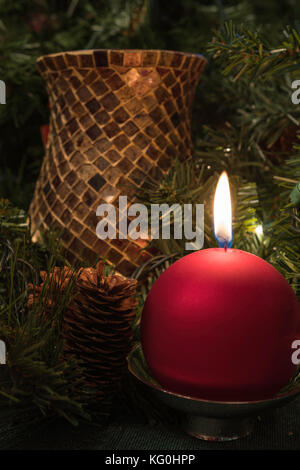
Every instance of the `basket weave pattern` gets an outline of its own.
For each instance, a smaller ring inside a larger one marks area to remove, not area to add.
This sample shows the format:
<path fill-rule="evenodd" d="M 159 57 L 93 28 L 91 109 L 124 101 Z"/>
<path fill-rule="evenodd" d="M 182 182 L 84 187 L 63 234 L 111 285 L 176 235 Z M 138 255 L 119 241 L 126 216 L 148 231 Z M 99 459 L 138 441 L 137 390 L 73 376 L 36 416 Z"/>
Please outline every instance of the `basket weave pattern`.
<path fill-rule="evenodd" d="M 151 180 L 157 180 L 169 169 L 176 158 L 184 159 L 189 157 L 192 149 L 191 138 L 191 110 L 195 89 L 199 78 L 206 64 L 205 58 L 200 55 L 165 51 L 148 51 L 95 50 L 93 51 L 67 52 L 41 57 L 37 63 L 40 72 L 46 81 L 50 103 L 50 129 L 46 152 L 30 209 L 33 232 L 41 226 L 46 229 L 53 227 L 62 231 L 62 241 L 70 262 L 84 257 L 94 263 L 98 257 L 105 258 L 114 265 L 119 272 L 128 275 L 139 265 L 152 256 L 145 240 L 99 239 L 96 234 L 96 226 L 100 219 L 96 215 L 96 209 L 100 203 L 112 203 L 118 206 L 118 196 L 128 195 L 128 205 L 134 201 L 136 191 Z"/>

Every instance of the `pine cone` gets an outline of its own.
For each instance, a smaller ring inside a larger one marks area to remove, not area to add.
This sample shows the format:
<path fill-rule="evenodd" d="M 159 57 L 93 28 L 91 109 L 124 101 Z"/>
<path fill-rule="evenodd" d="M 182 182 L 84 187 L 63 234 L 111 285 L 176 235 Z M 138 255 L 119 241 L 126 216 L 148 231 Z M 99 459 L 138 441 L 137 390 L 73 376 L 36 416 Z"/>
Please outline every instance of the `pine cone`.
<path fill-rule="evenodd" d="M 63 357 L 67 358 L 71 355 L 80 361 L 80 365 L 84 370 L 84 383 L 95 390 L 99 399 L 108 401 L 119 384 L 122 375 L 126 368 L 126 357 L 129 352 L 133 333 L 130 322 L 134 319 L 137 302 L 134 296 L 136 289 L 136 280 L 125 278 L 119 275 L 104 276 L 104 264 L 99 262 L 96 269 L 90 268 L 83 268 L 79 270 L 76 277 L 72 300 L 64 315 L 62 332 L 64 340 Z M 56 292 L 55 286 L 59 281 L 59 289 L 63 289 L 73 272 L 67 268 L 55 268 L 51 275 L 51 284 Z M 46 273 L 40 273 L 43 281 L 41 286 L 36 287 L 29 300 L 29 305 L 36 301 L 46 279 Z M 45 318 L 49 308 L 45 306 Z"/>
<path fill-rule="evenodd" d="M 63 329 L 63 336 L 65 340 L 64 355 L 72 354 L 80 361 L 85 370 L 85 382 L 92 387 L 96 387 L 99 398 L 107 398 L 108 394 L 114 390 L 119 381 L 126 366 L 126 356 L 129 352 L 132 335 L 131 322 L 135 316 L 136 301 L 134 297 L 136 286 L 136 281 L 116 275 L 104 277 L 104 265 L 98 262 L 97 269 L 90 268 L 82 269 L 76 281 L 76 296 L 69 309 L 65 313 Z"/>

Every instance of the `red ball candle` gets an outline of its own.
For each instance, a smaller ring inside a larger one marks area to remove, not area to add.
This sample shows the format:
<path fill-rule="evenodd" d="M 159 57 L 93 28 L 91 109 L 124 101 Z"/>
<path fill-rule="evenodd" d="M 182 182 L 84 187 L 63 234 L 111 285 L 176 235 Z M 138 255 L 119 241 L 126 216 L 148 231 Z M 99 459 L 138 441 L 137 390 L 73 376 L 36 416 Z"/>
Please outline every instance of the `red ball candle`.
<path fill-rule="evenodd" d="M 188 396 L 219 401 L 247 401 L 271 398 L 286 384 L 294 373 L 297 366 L 292 363 L 292 342 L 300 337 L 300 311 L 297 299 L 292 289 L 282 275 L 266 261 L 252 254 L 236 249 L 213 248 L 195 252 L 182 258 L 166 270 L 154 284 L 146 299 L 141 320 L 141 335 L 144 354 L 153 376 L 168 390 Z M 215 233 L 224 241 L 228 236 L 227 223 L 224 218 Z"/>

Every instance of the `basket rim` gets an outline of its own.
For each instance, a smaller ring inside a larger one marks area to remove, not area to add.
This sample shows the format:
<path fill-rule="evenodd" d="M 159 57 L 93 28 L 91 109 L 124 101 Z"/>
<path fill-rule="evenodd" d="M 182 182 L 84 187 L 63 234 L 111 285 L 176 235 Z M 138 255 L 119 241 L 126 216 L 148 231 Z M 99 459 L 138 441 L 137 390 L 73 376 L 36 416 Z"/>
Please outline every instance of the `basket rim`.
<path fill-rule="evenodd" d="M 150 53 L 158 55 L 157 56 L 159 59 L 161 54 L 165 54 L 167 56 L 175 58 L 179 58 L 183 57 L 193 59 L 197 59 L 204 64 L 208 64 L 208 60 L 203 54 L 199 53 L 180 51 L 176 51 L 164 49 L 81 49 L 83 50 L 77 49 L 79 50 L 73 50 L 61 51 L 54 53 L 47 54 L 39 56 L 36 60 L 37 65 L 39 65 L 46 60 L 58 59 L 65 60 L 62 58 L 74 57 L 78 57 L 89 56 L 95 58 L 99 54 L 104 54 L 119 53 L 127 54 L 128 56 L 132 54 L 141 54 L 141 62 L 138 64 L 132 65 L 130 66 L 143 67 L 151 66 L 143 63 L 145 55 Z M 167 65 L 155 63 L 153 66 L 165 66 Z M 97 65 L 96 63 L 96 67 L 106 66 L 104 65 Z M 68 68 L 69 67 L 75 66 L 71 64 L 68 64 Z M 111 63 L 111 65 L 117 65 L 119 64 Z"/>

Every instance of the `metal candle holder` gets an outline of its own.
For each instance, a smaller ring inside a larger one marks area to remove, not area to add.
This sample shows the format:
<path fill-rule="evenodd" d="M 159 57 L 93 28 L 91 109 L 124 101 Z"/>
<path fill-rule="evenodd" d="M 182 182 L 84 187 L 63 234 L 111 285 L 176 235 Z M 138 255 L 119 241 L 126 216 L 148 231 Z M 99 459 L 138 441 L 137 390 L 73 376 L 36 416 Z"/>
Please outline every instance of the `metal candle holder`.
<path fill-rule="evenodd" d="M 291 391 L 266 400 L 242 402 L 226 402 L 206 400 L 178 394 L 165 389 L 158 384 L 151 376 L 142 352 L 141 346 L 137 345 L 131 352 L 128 357 L 128 368 L 133 377 L 144 387 L 145 387 L 160 401 L 166 405 L 180 412 L 182 419 L 182 427 L 186 433 L 199 439 L 210 441 L 231 441 L 249 435 L 252 431 L 257 417 L 268 410 L 278 408 L 292 401 L 300 392 L 300 386 Z"/>

